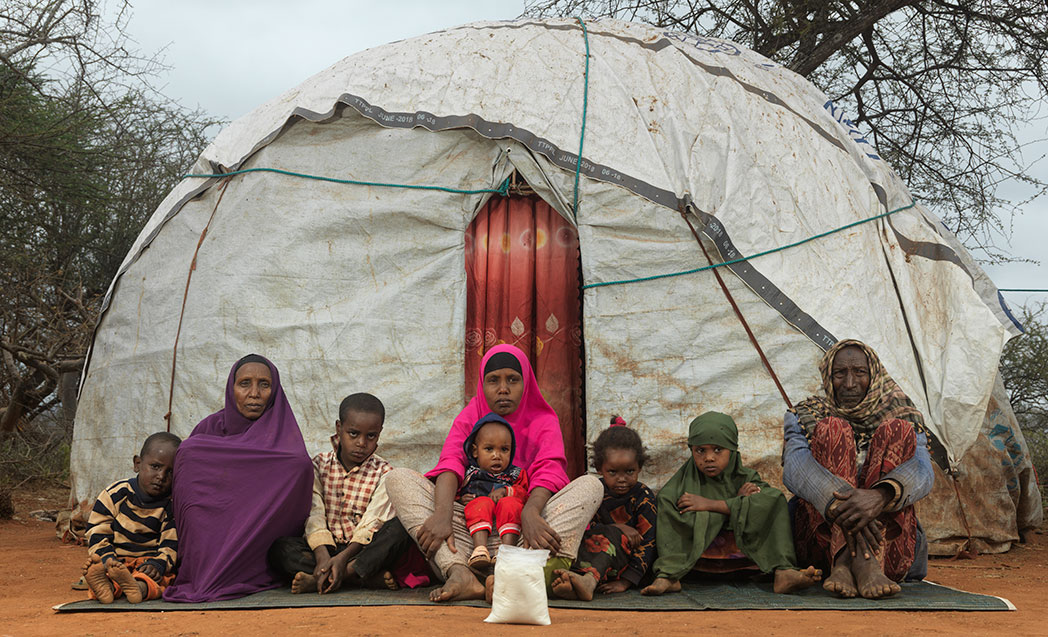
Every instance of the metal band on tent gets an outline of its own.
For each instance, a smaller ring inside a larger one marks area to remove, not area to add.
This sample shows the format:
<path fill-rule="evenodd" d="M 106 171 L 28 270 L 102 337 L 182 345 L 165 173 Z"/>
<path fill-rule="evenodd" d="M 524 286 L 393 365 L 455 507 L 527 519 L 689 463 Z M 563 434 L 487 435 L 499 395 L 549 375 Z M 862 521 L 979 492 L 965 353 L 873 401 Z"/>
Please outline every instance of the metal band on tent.
<path fill-rule="evenodd" d="M 772 366 L 752 331 L 719 272 L 713 268 L 713 273 L 719 285 L 744 329 L 751 343 L 756 350 L 763 364 L 769 373 L 788 408 L 792 409 L 793 405 Z M 710 256 L 691 220 L 687 216 L 687 210 L 682 210 L 680 214 L 688 226 L 711 267 L 714 265 Z"/>

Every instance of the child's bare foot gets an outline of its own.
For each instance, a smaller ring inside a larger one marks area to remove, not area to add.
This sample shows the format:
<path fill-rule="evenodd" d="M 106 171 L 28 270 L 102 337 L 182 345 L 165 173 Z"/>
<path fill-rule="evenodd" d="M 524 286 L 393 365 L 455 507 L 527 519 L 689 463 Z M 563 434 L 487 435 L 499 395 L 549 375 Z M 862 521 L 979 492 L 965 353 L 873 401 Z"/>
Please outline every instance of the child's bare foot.
<path fill-rule="evenodd" d="M 598 581 L 591 573 L 582 574 L 558 568 L 554 573 L 554 578 L 551 583 L 551 587 L 555 595 L 564 599 L 576 599 L 584 601 L 592 601 Z"/>
<path fill-rule="evenodd" d="M 294 594 L 299 594 L 313 592 L 317 592 L 317 582 L 315 577 L 310 573 L 299 571 L 294 577 L 291 586 L 291 592 Z"/>
<path fill-rule="evenodd" d="M 370 576 L 361 582 L 365 588 L 372 589 L 387 589 L 395 592 L 399 587 L 392 573 L 387 570 Z"/>
<path fill-rule="evenodd" d="M 854 598 L 858 593 L 855 582 L 855 578 L 852 574 L 850 557 L 846 558 L 847 550 L 844 550 L 840 555 L 833 565 L 829 576 L 823 584 L 823 588 L 827 591 L 844 598 Z"/>
<path fill-rule="evenodd" d="M 101 558 L 97 555 L 92 554 L 88 556 L 86 561 L 82 567 L 82 574 L 85 575 L 90 567 L 94 564 L 101 564 Z"/>
<path fill-rule="evenodd" d="M 653 583 L 641 590 L 641 595 L 654 596 L 661 595 L 667 593 L 680 592 L 682 587 L 678 580 L 672 580 L 668 578 L 658 577 Z"/>
<path fill-rule="evenodd" d="M 138 582 L 124 564 L 112 559 L 106 569 L 106 574 L 111 581 L 120 586 L 128 602 L 134 604 L 143 601 L 143 595 L 142 591 L 139 587 Z"/>
<path fill-rule="evenodd" d="M 860 554 L 853 558 L 852 571 L 859 594 L 863 597 L 869 599 L 878 599 L 898 594 L 901 590 L 899 584 L 886 577 L 878 561 L 874 558 L 866 559 Z"/>
<path fill-rule="evenodd" d="M 491 604 L 493 599 L 494 575 L 488 575 L 485 579 L 484 590 L 485 588 L 484 598 L 487 603 Z"/>
<path fill-rule="evenodd" d="M 595 590 L 599 582 L 593 574 L 589 573 L 578 573 L 569 571 L 568 575 L 571 579 L 572 586 L 578 599 L 584 601 L 592 601 Z"/>
<path fill-rule="evenodd" d="M 812 586 L 821 580 L 822 571 L 811 566 L 801 570 L 783 569 L 775 570 L 773 588 L 774 592 L 782 594 L 791 593 Z"/>
<path fill-rule="evenodd" d="M 106 604 L 114 602 L 114 588 L 106 573 L 106 567 L 99 562 L 93 562 L 85 571 L 84 578 L 89 588 L 101 604 Z"/>
<path fill-rule="evenodd" d="M 430 601 L 437 602 L 482 599 L 485 593 L 485 587 L 473 574 L 468 567 L 459 564 L 451 567 L 447 579 L 443 585 L 430 593 Z"/>
<path fill-rule="evenodd" d="M 553 571 L 553 578 L 551 581 L 551 588 L 554 594 L 559 598 L 573 600 L 577 598 L 570 576 L 570 571 L 563 569 L 557 569 Z"/>

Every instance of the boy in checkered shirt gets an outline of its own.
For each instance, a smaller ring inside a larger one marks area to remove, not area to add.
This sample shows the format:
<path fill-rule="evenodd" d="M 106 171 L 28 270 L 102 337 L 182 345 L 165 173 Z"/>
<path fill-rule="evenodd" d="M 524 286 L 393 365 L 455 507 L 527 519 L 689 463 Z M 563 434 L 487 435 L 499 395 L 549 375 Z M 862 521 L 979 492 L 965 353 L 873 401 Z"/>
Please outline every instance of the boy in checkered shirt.
<path fill-rule="evenodd" d="M 391 533 L 396 523 L 383 524 L 395 516 L 386 492 L 384 476 L 393 466 L 375 453 L 384 422 L 385 410 L 380 399 L 366 393 L 356 393 L 345 398 L 340 405 L 335 434 L 331 438 L 334 450 L 314 456 L 314 489 L 311 511 L 305 525 L 305 536 L 279 538 L 268 553 L 271 567 L 291 581 L 292 593 L 318 592 L 324 593 L 336 590 L 346 581 L 357 579 L 353 559 L 376 539 L 382 527 L 390 527 L 383 535 L 393 542 L 381 542 L 384 555 L 376 561 L 384 563 L 398 551 L 403 551 L 401 536 L 408 539 L 406 533 Z M 387 572 L 386 585 L 395 585 Z"/>

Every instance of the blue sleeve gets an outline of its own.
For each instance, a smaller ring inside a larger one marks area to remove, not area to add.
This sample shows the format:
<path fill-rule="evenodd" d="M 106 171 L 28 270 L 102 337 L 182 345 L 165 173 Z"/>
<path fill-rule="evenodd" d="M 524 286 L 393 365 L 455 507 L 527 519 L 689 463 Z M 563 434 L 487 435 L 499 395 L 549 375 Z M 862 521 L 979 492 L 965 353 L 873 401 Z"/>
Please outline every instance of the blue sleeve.
<path fill-rule="evenodd" d="M 783 477 L 784 485 L 794 494 L 812 504 L 817 510 L 825 514 L 833 499 L 833 491 L 846 491 L 852 489 L 851 485 L 841 478 L 833 474 L 814 459 L 808 442 L 797 418 L 793 413 L 787 412 L 784 418 Z"/>
<path fill-rule="evenodd" d="M 901 487 L 902 493 L 897 503 L 892 507 L 892 511 L 897 511 L 913 504 L 930 493 L 934 483 L 934 474 L 928 449 L 926 433 L 918 433 L 916 439 L 916 449 L 914 457 L 904 462 L 883 477 L 882 480 L 891 480 Z"/>

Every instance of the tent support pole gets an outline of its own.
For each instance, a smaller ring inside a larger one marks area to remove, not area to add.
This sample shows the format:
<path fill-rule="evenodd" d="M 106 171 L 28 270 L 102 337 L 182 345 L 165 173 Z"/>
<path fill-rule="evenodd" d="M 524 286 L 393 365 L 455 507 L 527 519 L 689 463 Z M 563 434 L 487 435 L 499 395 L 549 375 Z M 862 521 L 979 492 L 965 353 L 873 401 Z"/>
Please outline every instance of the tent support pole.
<path fill-rule="evenodd" d="M 953 487 L 957 500 L 962 523 L 963 523 L 967 537 L 965 541 L 958 549 L 954 556 L 948 559 L 953 560 L 960 558 L 969 559 L 973 559 L 978 556 L 978 552 L 974 546 L 972 533 L 967 518 L 963 501 L 960 494 L 956 475 L 951 473 L 948 477 Z"/>
<path fill-rule="evenodd" d="M 751 343 L 754 347 L 788 408 L 792 409 L 793 406 L 770 362 L 763 351 L 756 338 L 716 267 L 711 269 L 719 285 L 730 304 L 735 314 L 744 328 Z M 709 264 L 713 265 L 712 259 L 702 242 L 696 229 L 688 217 L 685 209 L 681 209 L 680 214 L 687 224 Z"/>
<path fill-rule="evenodd" d="M 219 196 L 214 206 L 211 214 L 199 237 L 190 265 L 177 328 L 173 347 L 171 377 L 169 389 L 169 400 L 167 412 L 164 416 L 167 432 L 171 432 L 171 420 L 178 344 L 192 275 L 196 268 L 198 253 L 216 213 L 225 191 L 232 177 L 227 177 L 222 184 Z"/>

